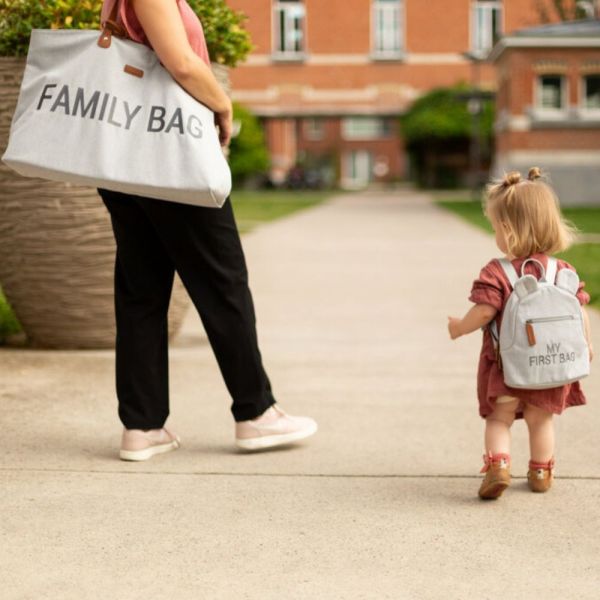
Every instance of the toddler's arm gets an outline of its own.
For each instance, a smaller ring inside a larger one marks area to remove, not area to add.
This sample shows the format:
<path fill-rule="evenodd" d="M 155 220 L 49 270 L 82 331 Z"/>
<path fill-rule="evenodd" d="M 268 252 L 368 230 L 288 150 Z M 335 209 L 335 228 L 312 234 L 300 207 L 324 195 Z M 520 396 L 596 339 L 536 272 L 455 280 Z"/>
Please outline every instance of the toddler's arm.
<path fill-rule="evenodd" d="M 448 317 L 448 328 L 451 339 L 455 339 L 461 336 L 472 332 L 488 324 L 496 316 L 497 312 L 496 308 L 488 304 L 476 304 L 469 310 L 463 318 Z"/>
<path fill-rule="evenodd" d="M 589 352 L 589 356 L 590 362 L 593 358 L 593 348 L 591 336 L 591 331 L 589 319 L 589 316 L 585 307 L 582 306 L 583 321 L 584 327 L 584 331 L 585 335 L 588 345 Z"/>

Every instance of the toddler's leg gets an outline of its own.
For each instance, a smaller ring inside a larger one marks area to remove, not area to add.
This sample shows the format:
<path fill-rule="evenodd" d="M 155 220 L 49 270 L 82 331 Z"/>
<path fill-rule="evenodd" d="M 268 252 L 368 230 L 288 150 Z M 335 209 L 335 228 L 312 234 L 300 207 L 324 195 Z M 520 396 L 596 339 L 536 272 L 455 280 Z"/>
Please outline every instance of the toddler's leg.
<path fill-rule="evenodd" d="M 483 499 L 497 499 L 510 484 L 510 428 L 514 420 L 518 403 L 518 399 L 510 397 L 501 397 L 497 399 L 494 411 L 486 418 L 485 439 L 486 453 L 484 457 L 485 463 L 483 470 L 485 476 L 479 490 L 479 496 Z"/>
<path fill-rule="evenodd" d="M 485 446 L 486 454 L 510 454 L 510 443 L 511 439 L 510 430 L 514 420 L 519 400 L 515 398 L 501 397 L 497 399 L 494 411 L 486 418 L 485 437 Z"/>
<path fill-rule="evenodd" d="M 524 417 L 529 430 L 530 452 L 531 457 L 529 465 L 528 482 L 530 489 L 535 492 L 546 492 L 551 486 L 553 481 L 554 453 L 554 437 L 553 414 L 528 403 L 524 410 Z"/>
<path fill-rule="evenodd" d="M 527 424 L 529 431 L 529 435 L 531 460 L 538 463 L 546 463 L 550 461 L 554 454 L 554 438 L 553 415 L 549 412 L 527 403 L 524 410 L 524 418 Z"/>

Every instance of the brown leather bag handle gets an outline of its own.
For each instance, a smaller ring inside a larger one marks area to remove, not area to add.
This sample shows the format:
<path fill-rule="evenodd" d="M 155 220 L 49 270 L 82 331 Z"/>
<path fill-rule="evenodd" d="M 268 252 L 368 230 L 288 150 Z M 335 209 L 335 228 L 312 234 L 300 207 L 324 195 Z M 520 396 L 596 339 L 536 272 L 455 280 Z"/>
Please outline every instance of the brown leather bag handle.
<path fill-rule="evenodd" d="M 108 17 L 105 22 L 100 36 L 98 41 L 98 45 L 103 48 L 109 48 L 112 40 L 112 35 L 122 38 L 129 39 L 129 37 L 125 28 L 117 22 L 119 5 L 121 0 L 115 0 Z"/>
<path fill-rule="evenodd" d="M 120 38 L 131 39 L 124 27 L 117 22 L 119 3 L 122 0 L 115 0 L 108 17 L 104 23 L 102 31 L 97 43 L 102 48 L 109 48 L 111 45 L 113 35 L 114 35 Z M 139 78 L 144 77 L 144 71 L 134 66 L 126 64 L 124 67 L 124 72 Z"/>

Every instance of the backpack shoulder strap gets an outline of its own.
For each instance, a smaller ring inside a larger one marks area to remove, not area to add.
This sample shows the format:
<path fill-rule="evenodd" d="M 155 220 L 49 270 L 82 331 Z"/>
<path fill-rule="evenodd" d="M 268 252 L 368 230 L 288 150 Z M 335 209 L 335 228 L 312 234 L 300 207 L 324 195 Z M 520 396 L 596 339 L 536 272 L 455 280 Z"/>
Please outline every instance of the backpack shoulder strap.
<path fill-rule="evenodd" d="M 499 258 L 501 259 L 497 259 L 499 263 L 507 277 L 510 283 L 511 287 L 515 288 L 514 285 L 519 278 L 518 274 L 512 264 L 508 259 L 504 258 Z"/>
<path fill-rule="evenodd" d="M 514 285 L 519 278 L 518 274 L 512 264 L 508 259 L 504 258 L 497 259 L 505 274 L 510 284 L 511 288 L 514 288 Z M 493 339 L 494 345 L 497 349 L 499 341 L 499 331 L 496 320 L 497 319 L 493 319 L 489 325 L 489 329 Z"/>
<path fill-rule="evenodd" d="M 491 334 L 494 347 L 495 348 L 497 349 L 499 342 L 499 331 L 497 323 L 495 317 L 489 324 L 488 326 Z"/>
<path fill-rule="evenodd" d="M 557 259 L 554 257 L 548 257 L 547 267 L 545 273 L 545 281 L 550 284 L 554 286 L 557 274 Z"/>

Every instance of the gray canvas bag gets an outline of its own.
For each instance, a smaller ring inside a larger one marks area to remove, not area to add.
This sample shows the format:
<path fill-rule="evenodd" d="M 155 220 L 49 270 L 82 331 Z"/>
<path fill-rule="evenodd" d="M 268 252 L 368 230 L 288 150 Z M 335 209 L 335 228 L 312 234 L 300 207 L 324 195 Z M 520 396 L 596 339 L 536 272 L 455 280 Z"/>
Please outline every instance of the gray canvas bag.
<path fill-rule="evenodd" d="M 181 88 L 160 63 L 155 53 L 144 45 L 111 35 L 110 28 L 101 32 L 92 30 L 36 30 L 32 32 L 27 62 L 16 110 L 12 122 L 8 146 L 2 160 L 21 175 L 105 188 L 121 192 L 201 206 L 221 207 L 231 191 L 231 174 L 220 145 L 213 112 Z"/>
<path fill-rule="evenodd" d="M 558 271 L 556 259 L 549 257 L 547 272 L 537 259 L 528 259 L 523 263 L 520 277 L 508 259 L 498 259 L 512 287 L 512 291 L 504 307 L 499 337 L 495 319 L 490 326 L 492 335 L 498 345 L 505 384 L 511 387 L 529 389 L 543 389 L 557 387 L 579 380 L 588 375 L 590 370 L 588 347 L 584 332 L 582 309 L 576 296 L 579 286 L 579 278 L 575 272 L 565 268 Z M 534 261 L 540 266 L 542 274 L 540 279 L 525 273 L 525 264 Z"/>

